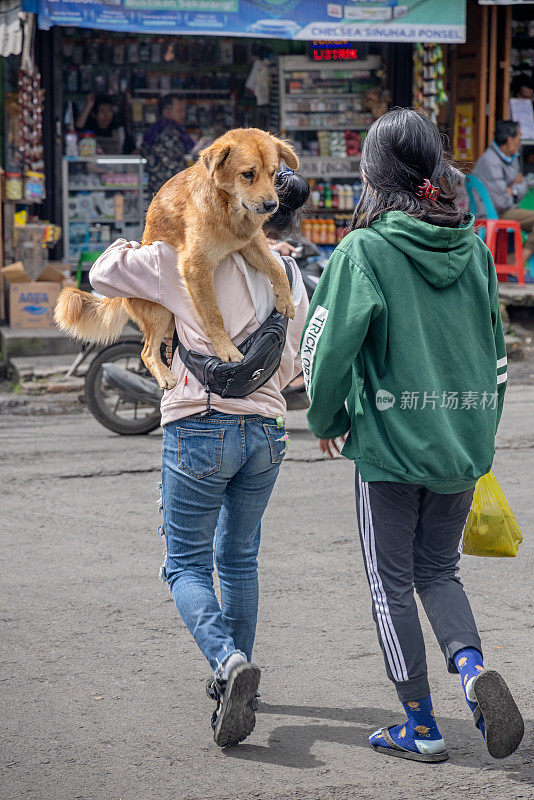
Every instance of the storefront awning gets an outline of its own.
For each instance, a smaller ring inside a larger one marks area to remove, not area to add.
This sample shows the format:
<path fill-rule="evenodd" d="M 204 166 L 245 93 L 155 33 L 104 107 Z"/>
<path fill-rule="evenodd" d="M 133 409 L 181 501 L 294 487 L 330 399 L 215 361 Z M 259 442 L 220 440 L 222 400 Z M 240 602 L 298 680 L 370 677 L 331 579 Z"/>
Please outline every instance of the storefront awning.
<path fill-rule="evenodd" d="M 354 0 L 343 0 L 339 3 L 322 0 L 38 0 L 40 28 L 47 29 L 54 25 L 103 29 L 130 32 L 159 33 L 181 35 L 190 34 L 307 40 L 327 40 L 457 43 L 465 42 L 465 0 Z M 33 6 L 37 0 L 26 0 Z"/>

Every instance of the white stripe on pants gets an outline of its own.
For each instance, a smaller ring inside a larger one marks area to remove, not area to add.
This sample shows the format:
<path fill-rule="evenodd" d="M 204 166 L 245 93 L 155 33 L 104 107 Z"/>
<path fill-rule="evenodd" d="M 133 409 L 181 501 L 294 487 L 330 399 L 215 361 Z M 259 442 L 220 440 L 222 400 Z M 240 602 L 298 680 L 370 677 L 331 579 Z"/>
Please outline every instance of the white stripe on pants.
<path fill-rule="evenodd" d="M 395 682 L 409 681 L 406 665 L 389 610 L 387 599 L 377 567 L 374 533 L 368 483 L 364 483 L 359 474 L 360 504 L 360 525 L 364 547 L 364 553 L 372 596 L 386 656 Z"/>

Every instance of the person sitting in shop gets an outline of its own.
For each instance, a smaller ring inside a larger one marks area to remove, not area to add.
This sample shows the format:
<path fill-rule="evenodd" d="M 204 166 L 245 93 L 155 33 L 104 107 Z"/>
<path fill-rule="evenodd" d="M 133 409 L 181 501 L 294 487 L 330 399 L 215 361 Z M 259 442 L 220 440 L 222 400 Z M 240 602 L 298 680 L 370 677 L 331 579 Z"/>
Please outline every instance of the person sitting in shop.
<path fill-rule="evenodd" d="M 520 147 L 520 129 L 518 124 L 511 120 L 499 120 L 495 128 L 494 141 L 477 161 L 472 173 L 485 184 L 499 217 L 518 221 L 521 227 L 528 235 L 523 247 L 523 256 L 525 263 L 534 252 L 534 211 L 520 208 L 519 204 L 526 194 L 527 188 L 526 182 L 520 170 L 518 159 Z"/>
<path fill-rule="evenodd" d="M 117 122 L 112 98 L 107 95 L 101 95 L 89 94 L 84 108 L 77 118 L 75 124 L 78 132 L 91 132 L 97 140 L 97 149 L 105 154 L 132 153 L 133 143 L 131 136 L 125 135 L 124 128 Z"/>
<path fill-rule="evenodd" d="M 513 79 L 512 84 L 512 94 L 513 98 L 534 100 L 534 84 L 527 74 L 520 74 Z"/>
<path fill-rule="evenodd" d="M 144 135 L 141 152 L 147 161 L 147 168 L 150 195 L 157 193 L 163 184 L 177 173 L 187 167 L 185 156 L 190 153 L 194 154 L 203 146 L 204 140 L 200 140 L 197 144 L 189 135 L 185 127 L 186 115 L 186 102 L 176 94 L 168 94 L 160 100 L 160 118 Z"/>

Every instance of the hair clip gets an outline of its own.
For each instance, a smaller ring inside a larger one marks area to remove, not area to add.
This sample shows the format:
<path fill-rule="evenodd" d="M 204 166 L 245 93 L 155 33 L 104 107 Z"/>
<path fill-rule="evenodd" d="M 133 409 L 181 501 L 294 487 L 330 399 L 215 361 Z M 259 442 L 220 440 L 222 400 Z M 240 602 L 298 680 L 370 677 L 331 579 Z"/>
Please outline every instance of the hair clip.
<path fill-rule="evenodd" d="M 419 198 L 425 199 L 429 199 L 433 202 L 436 202 L 439 197 L 440 193 L 440 188 L 437 186 L 433 186 L 430 180 L 427 178 L 425 178 L 423 184 L 419 186 L 416 193 Z"/>
<path fill-rule="evenodd" d="M 280 169 L 277 173 L 277 177 L 278 177 L 293 175 L 295 171 L 288 168 Z"/>

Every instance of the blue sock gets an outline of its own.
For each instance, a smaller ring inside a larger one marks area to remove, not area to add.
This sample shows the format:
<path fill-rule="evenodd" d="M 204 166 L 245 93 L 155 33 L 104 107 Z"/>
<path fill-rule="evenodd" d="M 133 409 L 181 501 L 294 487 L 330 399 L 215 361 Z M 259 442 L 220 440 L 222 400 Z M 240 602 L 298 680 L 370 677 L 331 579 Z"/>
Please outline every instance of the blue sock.
<path fill-rule="evenodd" d="M 406 749 L 421 753 L 437 753 L 445 750 L 445 745 L 436 723 L 430 695 L 417 701 L 402 702 L 407 716 L 407 722 L 389 729 L 389 734 L 396 743 Z M 380 731 L 376 731 L 369 737 L 371 744 L 390 748 Z"/>
<path fill-rule="evenodd" d="M 472 647 L 468 647 L 460 650 L 454 655 L 454 661 L 462 680 L 462 684 L 467 703 L 472 712 L 476 709 L 476 701 L 468 696 L 468 693 L 471 688 L 470 682 L 484 671 L 483 658 L 479 650 Z M 482 735 L 485 736 L 485 730 L 483 718 L 481 716 L 476 726 L 481 730 Z"/>

